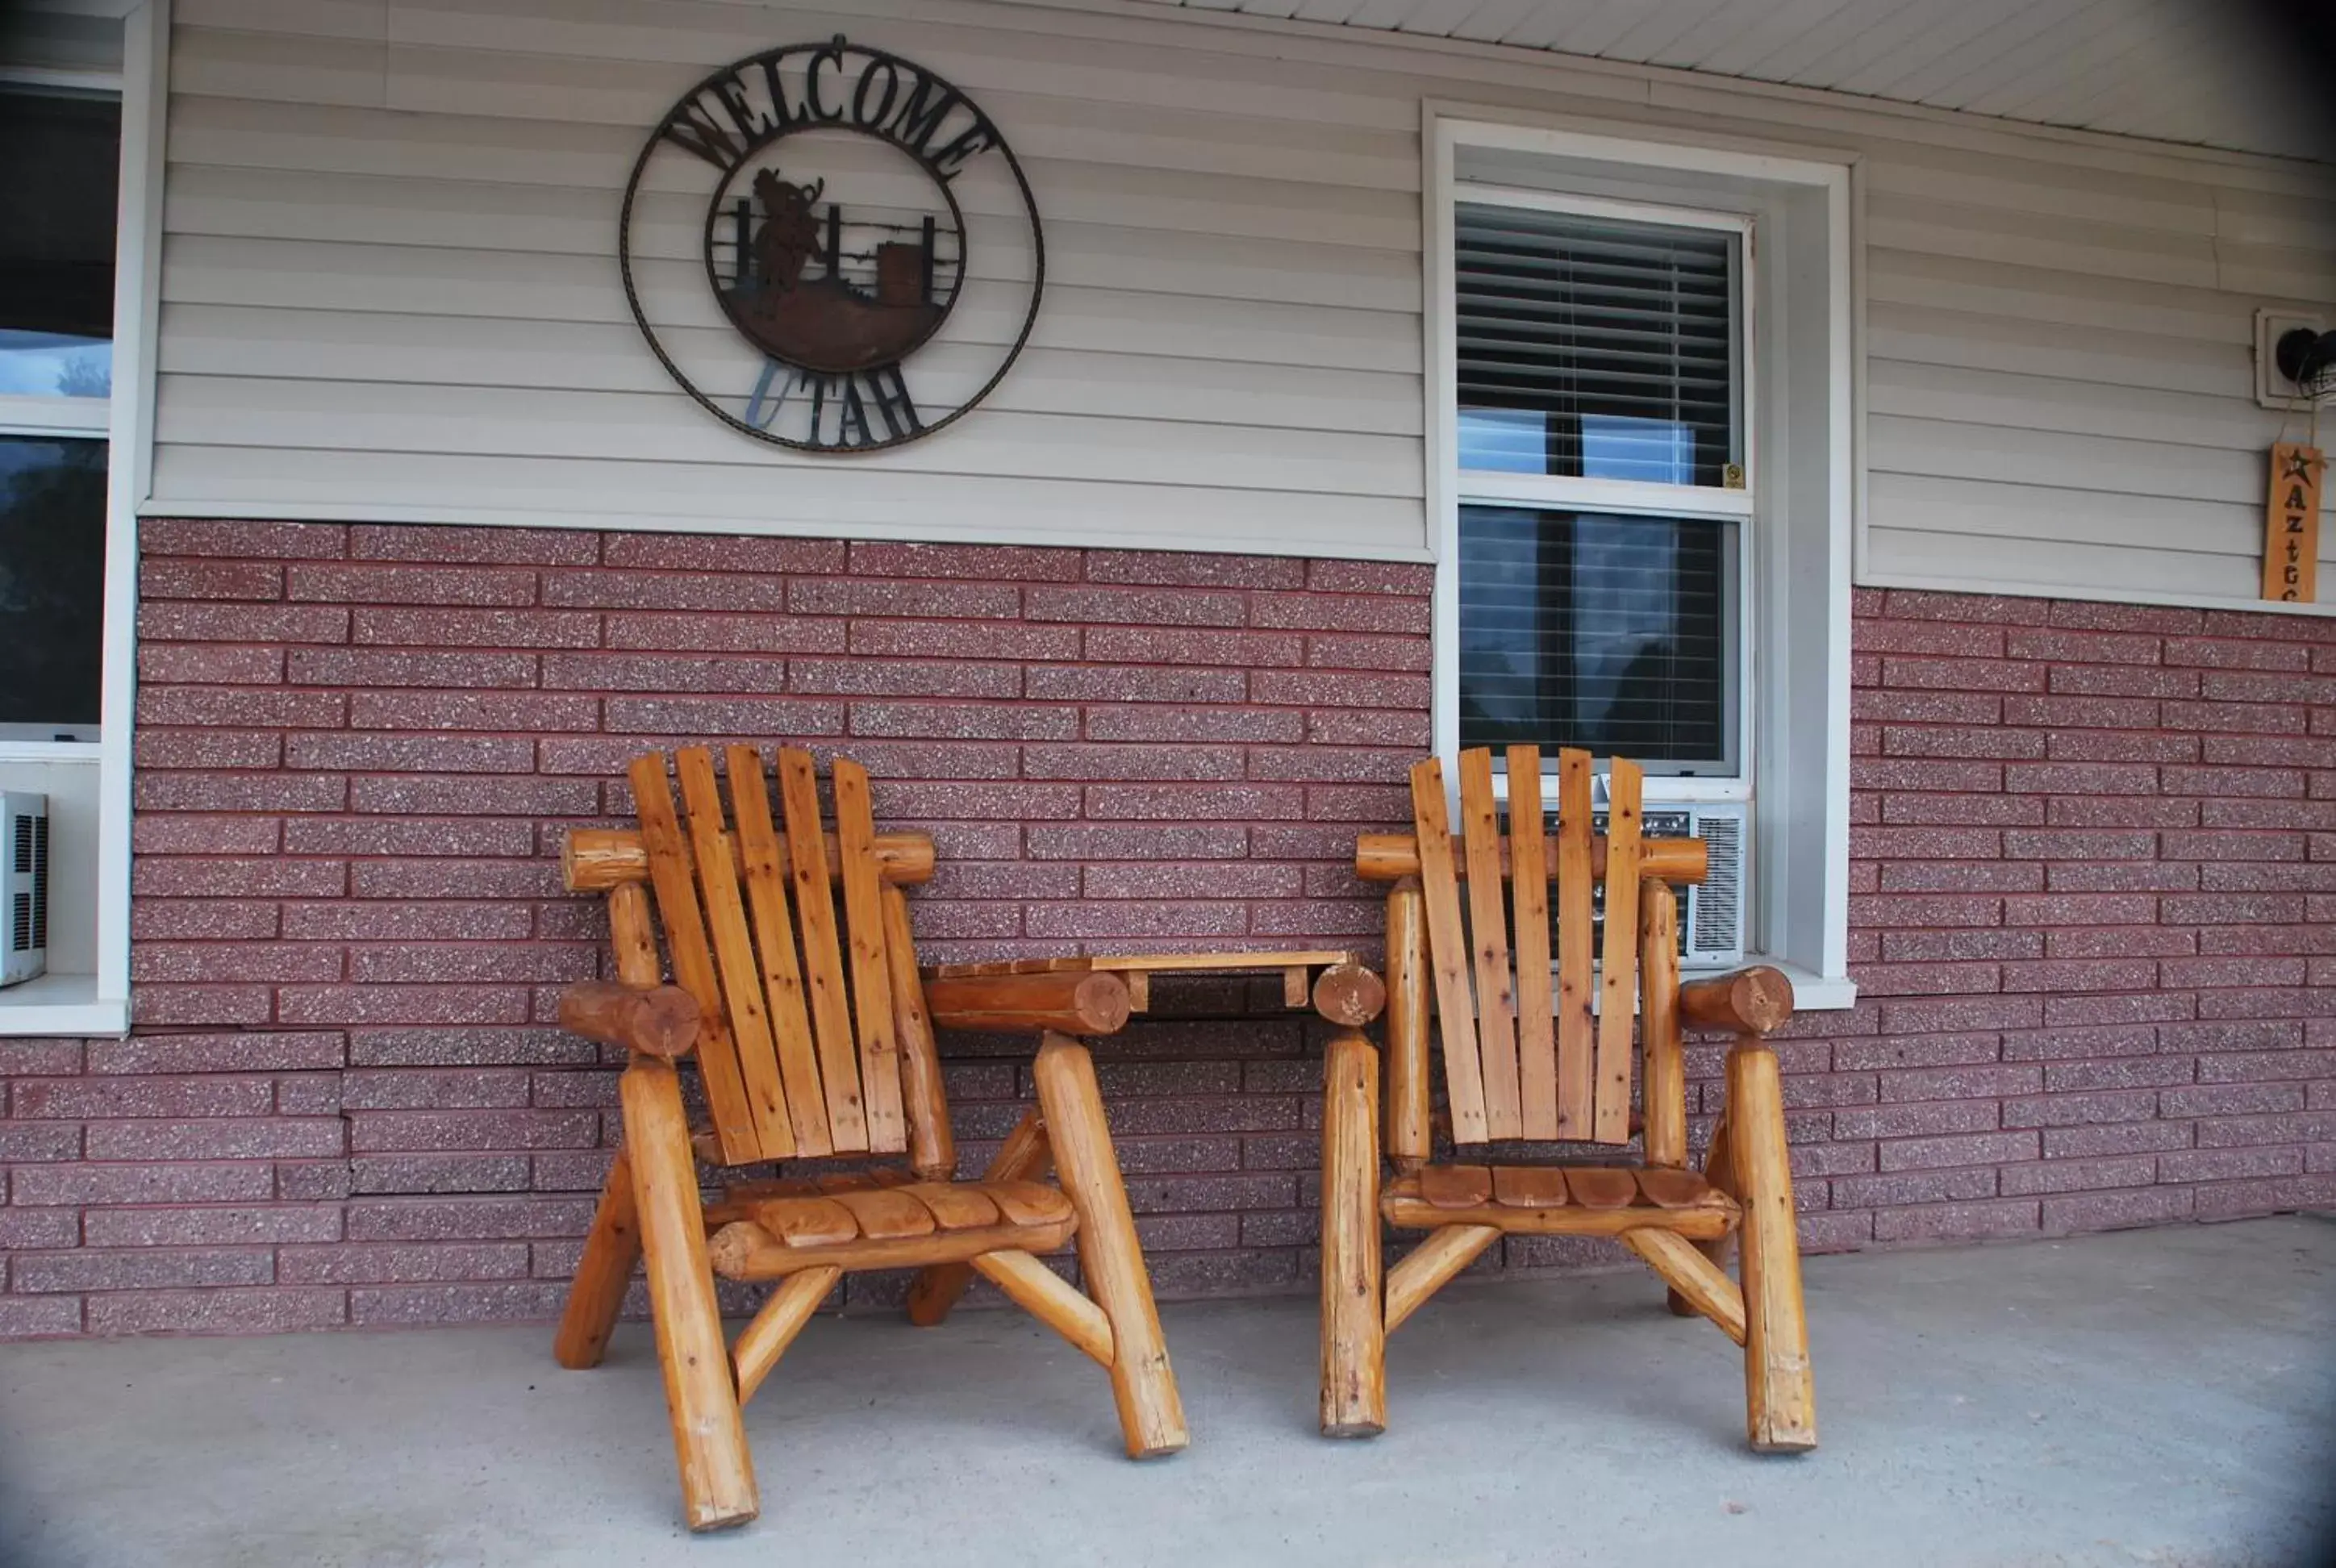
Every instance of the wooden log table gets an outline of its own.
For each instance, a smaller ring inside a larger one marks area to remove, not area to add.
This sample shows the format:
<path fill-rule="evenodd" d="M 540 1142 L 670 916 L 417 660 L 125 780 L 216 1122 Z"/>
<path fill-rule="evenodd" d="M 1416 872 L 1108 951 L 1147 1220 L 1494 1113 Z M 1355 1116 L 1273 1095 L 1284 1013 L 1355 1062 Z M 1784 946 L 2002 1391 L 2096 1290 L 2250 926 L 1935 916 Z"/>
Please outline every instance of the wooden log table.
<path fill-rule="evenodd" d="M 1037 973 L 1105 973 L 1118 976 L 1125 985 L 1132 1013 L 1148 1011 L 1150 979 L 1156 974 L 1210 975 L 1279 974 L 1285 1008 L 1312 1008 L 1327 1022 L 1343 1028 L 1360 1028 L 1377 1016 L 1385 1002 L 1385 989 L 1378 975 L 1358 962 L 1350 950 L 1302 950 L 1129 955 L 1114 954 L 930 966 L 920 970 L 930 988 L 937 984 L 972 990 L 983 980 Z"/>

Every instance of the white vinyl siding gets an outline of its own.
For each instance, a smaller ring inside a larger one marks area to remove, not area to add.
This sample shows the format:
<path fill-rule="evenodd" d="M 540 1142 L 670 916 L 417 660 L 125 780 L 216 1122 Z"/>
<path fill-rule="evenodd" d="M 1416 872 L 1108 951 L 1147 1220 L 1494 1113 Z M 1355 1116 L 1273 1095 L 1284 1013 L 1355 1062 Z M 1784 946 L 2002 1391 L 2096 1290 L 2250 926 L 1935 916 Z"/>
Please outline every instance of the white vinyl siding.
<path fill-rule="evenodd" d="M 863 0 L 846 10 L 703 0 L 181 0 L 174 54 L 154 512 L 624 525 L 1426 558 L 1418 134 L 1423 100 L 1725 146 L 1735 137 L 1857 159 L 1865 360 L 1862 581 L 2252 601 L 2259 575 L 2261 456 L 2281 421 L 2252 402 L 2252 312 L 2267 304 L 2336 310 L 2336 209 L 2315 167 L 2041 130 L 1781 88 L 1442 44 L 967 0 Z M 938 437 L 871 458 L 795 457 L 722 428 L 667 380 L 629 320 L 614 264 L 616 200 L 641 137 L 697 74 L 757 49 L 838 33 L 900 52 L 956 80 L 997 120 L 1027 165 L 1047 229 L 1049 285 L 1030 347 L 981 411 Z"/>

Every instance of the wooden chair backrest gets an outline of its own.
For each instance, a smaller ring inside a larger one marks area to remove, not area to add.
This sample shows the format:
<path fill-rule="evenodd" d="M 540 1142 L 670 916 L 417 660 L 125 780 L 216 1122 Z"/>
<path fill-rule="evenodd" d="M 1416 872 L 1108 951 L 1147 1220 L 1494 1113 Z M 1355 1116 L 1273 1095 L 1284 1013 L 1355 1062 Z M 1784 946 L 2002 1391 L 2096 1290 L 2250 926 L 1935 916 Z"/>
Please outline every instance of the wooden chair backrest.
<path fill-rule="evenodd" d="M 663 754 L 640 756 L 629 767 L 647 865 L 675 982 L 696 998 L 704 1017 L 696 1053 L 723 1161 L 732 1164 L 798 1156 L 908 1152 L 914 1122 L 946 1121 L 936 1074 L 910 1067 L 919 1093 L 903 1105 L 903 1044 L 930 1053 L 904 901 L 896 857 L 880 857 L 865 770 L 841 756 L 832 764 L 834 832 L 823 831 L 813 757 L 803 750 L 777 752 L 777 817 L 760 753 L 747 745 L 726 750 L 730 815 L 707 748 L 683 747 L 671 759 L 681 798 L 678 813 Z"/>
<path fill-rule="evenodd" d="M 1620 757 L 1611 763 L 1607 830 L 1601 841 L 1592 832 L 1591 756 L 1582 750 L 1560 750 L 1557 842 L 1545 838 L 1540 749 L 1522 745 L 1507 748 L 1508 834 L 1502 835 L 1489 748 L 1460 754 L 1460 835 L 1453 835 L 1441 762 L 1432 757 L 1413 766 L 1410 776 L 1417 872 L 1455 1143 L 1465 1145 L 1518 1139 L 1625 1144 L 1629 1139 L 1633 1025 L 1643 935 L 1655 986 L 1677 989 L 1676 924 L 1641 931 L 1641 876 L 1649 870 L 1699 881 L 1700 855 L 1684 876 L 1670 861 L 1650 864 L 1641 835 L 1642 769 Z M 1667 887 L 1651 880 L 1650 915 L 1676 922 Z M 1604 884 L 1602 947 L 1593 955 L 1593 905 L 1599 881 Z M 1553 878 L 1558 952 L 1550 952 Z"/>

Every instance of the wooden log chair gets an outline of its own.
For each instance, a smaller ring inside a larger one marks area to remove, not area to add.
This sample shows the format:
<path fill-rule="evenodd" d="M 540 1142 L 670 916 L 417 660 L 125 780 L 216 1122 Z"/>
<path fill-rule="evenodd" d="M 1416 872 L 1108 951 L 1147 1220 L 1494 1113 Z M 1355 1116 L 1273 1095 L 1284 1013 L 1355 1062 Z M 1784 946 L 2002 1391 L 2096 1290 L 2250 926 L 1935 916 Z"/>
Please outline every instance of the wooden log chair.
<path fill-rule="evenodd" d="M 1358 1035 L 1334 1039 L 1327 1052 L 1323 1172 L 1321 1430 L 1330 1437 L 1374 1436 L 1385 1427 L 1385 1336 L 1504 1234 L 1614 1236 L 1669 1285 L 1673 1311 L 1705 1315 L 1745 1349 L 1749 1442 L 1763 1453 L 1814 1447 L 1815 1427 L 1778 1066 L 1763 1037 L 1791 1016 L 1790 981 L 1767 967 L 1681 984 L 1674 882 L 1700 881 L 1706 872 L 1701 841 L 1641 838 L 1641 769 L 1620 758 L 1611 763 L 1608 833 L 1593 837 L 1591 755 L 1562 750 L 1554 861 L 1544 833 L 1538 748 L 1508 749 L 1509 833 L 1503 837 L 1488 749 L 1461 755 L 1461 833 L 1451 832 L 1442 765 L 1431 758 L 1411 769 L 1414 833 L 1362 837 L 1356 862 L 1362 878 L 1389 882 L 1385 1152 L 1394 1175 L 1383 1181 L 1377 1053 Z M 1701 1174 L 1689 1169 L 1682 1026 L 1732 1031 L 1725 1107 Z M 1630 1142 L 1633 1001 L 1641 1025 L 1643 1160 L 1632 1165 L 1498 1163 L 1504 1142 L 1574 1142 L 1619 1147 Z M 1450 1135 L 1461 1163 L 1431 1163 L 1430 1018 L 1441 1039 Z M 1428 1236 L 1382 1275 L 1381 1223 Z M 1595 881 L 1604 882 L 1602 950 L 1592 956 Z M 1722 1271 L 1730 1238 L 1740 1238 L 1740 1284 Z M 1553 881 L 1557 908 L 1553 985 L 1549 896 Z"/>
<path fill-rule="evenodd" d="M 726 755 L 730 816 L 709 750 L 684 747 L 672 759 L 683 802 L 677 814 L 664 755 L 643 755 L 629 767 L 639 829 L 571 832 L 562 860 L 568 887 L 607 894 L 618 979 L 577 984 L 561 999 L 560 1022 L 574 1032 L 631 1052 L 620 1086 L 624 1135 L 594 1218 L 554 1345 L 560 1365 L 579 1369 L 600 1362 L 637 1261 L 643 1261 L 689 1527 L 705 1530 L 752 1521 L 760 1505 L 740 1411 L 844 1273 L 918 1267 L 911 1319 L 937 1324 L 976 1271 L 1108 1370 L 1130 1456 L 1164 1456 L 1186 1446 L 1186 1427 L 1085 1037 L 1117 1031 L 1130 1012 L 1125 982 L 1111 973 L 1047 973 L 920 982 L 903 887 L 930 877 L 934 850 L 923 835 L 874 832 L 866 772 L 842 757 L 832 765 L 834 828 L 823 831 L 813 756 L 796 749 L 777 753 L 778 820 L 757 750 L 733 745 Z M 935 1026 L 1035 1035 L 1037 1100 L 979 1182 L 953 1181 L 956 1154 L 934 1040 Z M 862 1157 L 877 1164 L 858 1172 L 727 1183 L 717 1203 L 705 1203 L 693 1156 L 715 1169 L 802 1157 Z M 715 1278 L 778 1283 L 735 1343 L 725 1345 Z M 692 1137 L 675 1062 L 694 1054 L 713 1125 Z M 1089 1293 L 1081 1293 L 1037 1260 L 1075 1242 Z M 676 984 L 663 986 L 657 928 Z"/>

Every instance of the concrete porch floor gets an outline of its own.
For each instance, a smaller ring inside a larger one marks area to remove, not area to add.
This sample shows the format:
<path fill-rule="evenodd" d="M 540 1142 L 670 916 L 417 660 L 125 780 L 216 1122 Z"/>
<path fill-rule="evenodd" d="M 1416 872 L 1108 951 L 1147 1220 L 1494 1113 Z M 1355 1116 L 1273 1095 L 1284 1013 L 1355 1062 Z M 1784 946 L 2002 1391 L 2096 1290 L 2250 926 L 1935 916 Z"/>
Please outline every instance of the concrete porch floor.
<path fill-rule="evenodd" d="M 2336 1505 L 2336 1222 L 2290 1217 L 2022 1245 L 1813 1259 L 1807 1278 L 1824 1447 L 1802 1458 L 1757 1459 L 1742 1446 L 1740 1358 L 1706 1324 L 1670 1319 L 1644 1271 L 1541 1282 L 1455 1286 L 1397 1336 L 1390 1359 L 1391 1431 L 1374 1442 L 1328 1443 L 1312 1433 L 1317 1338 L 1309 1300 L 1173 1304 L 1163 1314 L 1196 1440 L 1183 1456 L 1140 1466 L 1123 1460 L 1103 1374 L 1018 1312 L 966 1312 L 935 1333 L 881 1318 L 815 1322 L 747 1412 L 765 1504 L 758 1524 L 693 1541 L 678 1526 L 667 1427 L 647 1329 L 628 1325 L 599 1373 L 560 1372 L 541 1326 L 284 1338 L 21 1344 L 0 1349 L 0 1563 L 29 1565 L 785 1564 L 1363 1563 L 2095 1564 L 2298 1564 L 2314 1561 Z"/>

